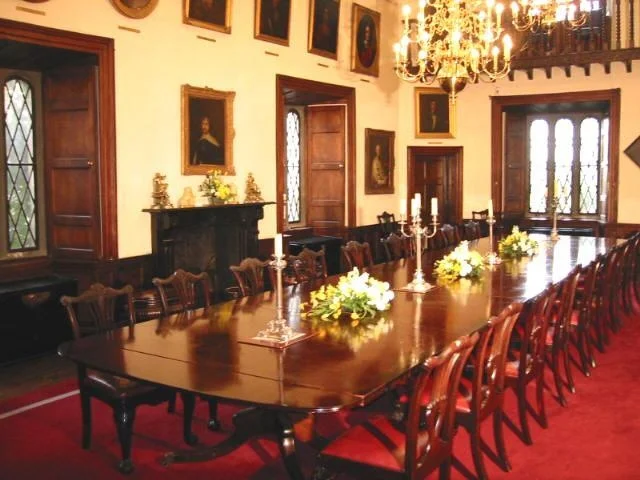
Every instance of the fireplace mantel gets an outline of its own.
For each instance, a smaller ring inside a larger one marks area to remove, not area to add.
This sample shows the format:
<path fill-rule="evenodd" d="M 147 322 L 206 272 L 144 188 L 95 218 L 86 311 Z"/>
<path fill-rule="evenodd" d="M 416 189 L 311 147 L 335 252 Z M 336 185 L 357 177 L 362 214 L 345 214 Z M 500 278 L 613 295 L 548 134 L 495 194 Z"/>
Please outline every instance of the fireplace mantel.
<path fill-rule="evenodd" d="M 258 202 L 177 208 L 147 209 L 142 210 L 151 215 L 152 249 L 155 264 L 153 276 L 166 277 L 179 268 L 194 272 L 206 270 L 211 276 L 217 296 L 220 297 L 225 288 L 233 285 L 233 278 L 229 269 L 230 265 L 238 264 L 244 257 L 258 257 L 258 221 L 263 218 L 263 207 L 276 202 Z"/>

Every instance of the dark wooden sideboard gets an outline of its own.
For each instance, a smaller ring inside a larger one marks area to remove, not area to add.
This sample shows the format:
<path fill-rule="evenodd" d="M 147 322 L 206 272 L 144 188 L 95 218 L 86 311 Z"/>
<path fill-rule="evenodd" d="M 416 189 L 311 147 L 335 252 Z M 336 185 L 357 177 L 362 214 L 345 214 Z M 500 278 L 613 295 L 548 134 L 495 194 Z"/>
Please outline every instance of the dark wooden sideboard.
<path fill-rule="evenodd" d="M 225 289 L 233 284 L 233 278 L 229 270 L 230 265 L 238 264 L 245 257 L 258 256 L 258 221 L 264 217 L 263 207 L 275 203 L 273 202 L 227 204 L 180 208 L 148 209 L 142 210 L 151 214 L 152 252 L 154 259 L 154 276 L 166 277 L 179 268 L 192 272 L 207 271 L 213 280 L 216 294 L 220 298 Z"/>

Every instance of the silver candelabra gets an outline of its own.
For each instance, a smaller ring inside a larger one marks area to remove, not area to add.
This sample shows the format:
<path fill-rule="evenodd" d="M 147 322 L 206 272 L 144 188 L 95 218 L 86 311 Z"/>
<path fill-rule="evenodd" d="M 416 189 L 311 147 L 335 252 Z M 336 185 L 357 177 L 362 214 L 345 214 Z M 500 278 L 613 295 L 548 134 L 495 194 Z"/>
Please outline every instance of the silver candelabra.
<path fill-rule="evenodd" d="M 258 332 L 258 337 L 265 340 L 278 343 L 286 343 L 298 336 L 287 324 L 285 317 L 284 319 L 282 273 L 287 264 L 286 260 L 284 260 L 284 255 L 273 255 L 274 260 L 270 262 L 270 267 L 276 270 L 276 284 L 274 287 L 276 294 L 276 318 L 268 322 L 267 328 Z"/>
<path fill-rule="evenodd" d="M 492 215 L 485 220 L 489 226 L 489 236 L 490 250 L 488 254 L 486 255 L 487 259 L 487 263 L 491 265 L 496 265 L 501 263 L 501 260 L 499 256 L 494 250 L 494 245 L 493 234 L 494 226 L 496 222 L 495 217 Z"/>
<path fill-rule="evenodd" d="M 405 227 L 408 223 L 402 215 L 399 222 L 400 228 L 400 232 L 404 238 L 411 238 L 415 237 L 416 241 L 416 268 L 412 282 L 407 285 L 404 289 L 410 291 L 418 293 L 423 293 L 430 289 L 431 285 L 425 281 L 422 266 L 422 236 L 426 239 L 432 238 L 436 234 L 438 226 L 437 217 L 437 213 L 432 213 L 432 223 L 433 231 L 429 234 L 429 226 L 422 227 L 421 222 L 420 208 L 418 208 L 411 214 L 411 223 L 409 226 L 409 233 L 407 233 Z"/>
<path fill-rule="evenodd" d="M 552 241 L 557 241 L 559 238 L 557 227 L 557 210 L 559 203 L 558 197 L 553 197 L 551 204 L 552 208 L 552 228 L 550 236 Z"/>

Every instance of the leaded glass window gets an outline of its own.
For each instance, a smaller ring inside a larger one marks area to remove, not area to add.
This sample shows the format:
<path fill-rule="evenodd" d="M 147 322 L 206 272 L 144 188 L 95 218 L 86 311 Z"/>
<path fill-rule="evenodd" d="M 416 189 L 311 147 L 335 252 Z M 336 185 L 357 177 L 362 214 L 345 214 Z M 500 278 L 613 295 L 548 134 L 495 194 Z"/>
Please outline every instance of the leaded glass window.
<path fill-rule="evenodd" d="M 19 78 L 14 78 L 4 82 L 4 126 L 5 148 L 6 188 L 7 209 L 5 222 L 8 240 L 7 248 L 8 252 L 15 252 L 34 249 L 38 248 L 38 226 L 36 214 L 37 196 L 34 139 L 34 108 L 33 89 L 27 81 Z"/>
<path fill-rule="evenodd" d="M 300 114 L 295 110 L 291 110 L 287 113 L 286 122 L 286 180 L 287 202 L 287 223 L 297 223 L 301 222 L 301 123 Z"/>
<path fill-rule="evenodd" d="M 529 214 L 551 214 L 555 199 L 558 214 L 574 217 L 586 217 L 598 215 L 604 204 L 601 185 L 606 185 L 608 170 L 608 140 L 609 121 L 603 114 L 575 113 L 571 114 L 559 114 L 537 115 L 530 117 L 528 126 L 529 198 Z"/>

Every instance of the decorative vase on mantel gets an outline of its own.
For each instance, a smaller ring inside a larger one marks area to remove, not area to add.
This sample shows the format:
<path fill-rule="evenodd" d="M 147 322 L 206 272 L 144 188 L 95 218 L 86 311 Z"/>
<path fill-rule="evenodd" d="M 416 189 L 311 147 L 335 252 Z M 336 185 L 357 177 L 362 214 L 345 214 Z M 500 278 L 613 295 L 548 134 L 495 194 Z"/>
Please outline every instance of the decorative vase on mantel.
<path fill-rule="evenodd" d="M 209 196 L 207 197 L 208 201 L 208 204 L 211 205 L 221 205 L 225 203 L 224 200 L 214 196 Z"/>

